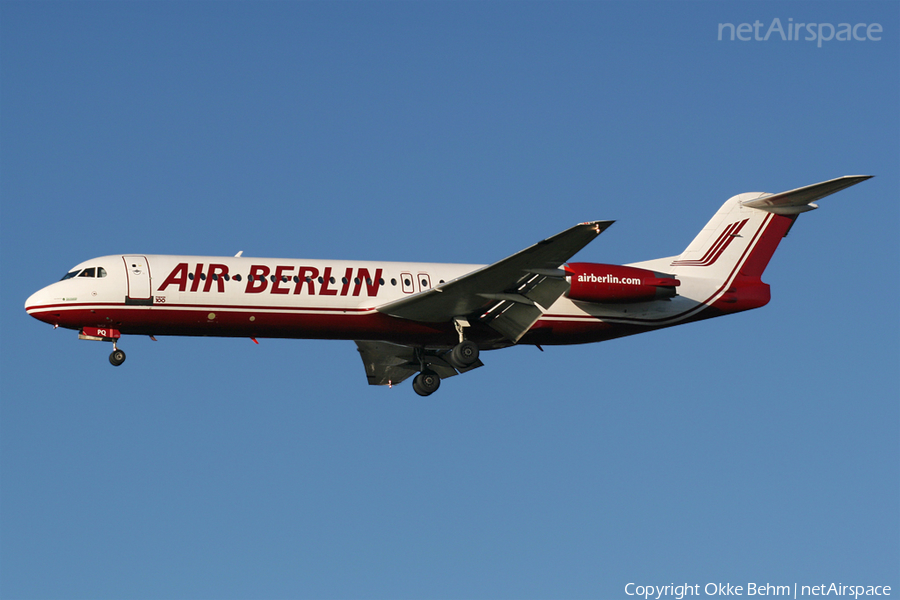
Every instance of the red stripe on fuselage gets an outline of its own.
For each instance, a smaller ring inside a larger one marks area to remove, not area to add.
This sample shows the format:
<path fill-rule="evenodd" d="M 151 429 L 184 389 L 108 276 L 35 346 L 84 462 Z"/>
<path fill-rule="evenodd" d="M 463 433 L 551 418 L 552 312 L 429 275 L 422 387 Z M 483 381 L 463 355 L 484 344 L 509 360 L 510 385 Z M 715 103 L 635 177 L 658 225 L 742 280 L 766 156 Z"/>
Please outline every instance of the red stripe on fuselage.
<path fill-rule="evenodd" d="M 452 344 L 459 339 L 452 324 L 430 324 L 397 319 L 370 309 L 362 310 L 308 309 L 307 313 L 299 309 L 247 308 L 226 310 L 216 306 L 194 307 L 139 307 L 120 304 L 89 307 L 69 306 L 30 307 L 31 315 L 38 319 L 64 328 L 77 329 L 87 326 L 117 328 L 122 334 L 282 338 L 337 339 L 372 339 L 414 344 Z"/>
<path fill-rule="evenodd" d="M 61 327 L 79 330 L 84 327 L 116 327 L 122 334 L 276 338 L 361 340 L 380 340 L 413 346 L 436 346 L 451 347 L 458 342 L 458 335 L 451 323 L 424 323 L 391 317 L 370 309 L 358 310 L 260 307 L 225 310 L 218 306 L 153 308 L 119 304 L 91 305 L 53 305 L 27 308 L 35 318 Z M 631 334 L 647 328 L 613 324 L 585 315 L 565 321 L 539 321 L 520 343 L 543 343 L 554 345 L 600 341 Z M 500 347 L 510 345 L 494 330 L 482 324 L 474 323 L 467 331 L 467 338 L 489 346 Z"/>

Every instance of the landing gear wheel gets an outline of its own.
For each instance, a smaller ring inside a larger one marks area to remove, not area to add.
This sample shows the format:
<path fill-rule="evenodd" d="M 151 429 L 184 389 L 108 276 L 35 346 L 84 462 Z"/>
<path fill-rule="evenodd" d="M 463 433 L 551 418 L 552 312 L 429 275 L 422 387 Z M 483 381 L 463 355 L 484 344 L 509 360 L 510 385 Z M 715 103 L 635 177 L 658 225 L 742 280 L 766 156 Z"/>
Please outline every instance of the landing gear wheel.
<path fill-rule="evenodd" d="M 125 361 L 126 357 L 125 352 L 119 349 L 116 349 L 110 354 L 109 359 L 110 363 L 114 366 L 119 366 Z"/>
<path fill-rule="evenodd" d="M 415 392 L 421 396 L 428 396 L 436 391 L 440 385 L 440 377 L 434 373 L 425 371 L 418 374 L 413 381 L 413 388 Z"/>
<path fill-rule="evenodd" d="M 451 351 L 449 357 L 449 361 L 456 369 L 464 369 L 474 364 L 479 358 L 479 349 L 476 343 L 470 340 L 464 340 L 455 346 Z"/>

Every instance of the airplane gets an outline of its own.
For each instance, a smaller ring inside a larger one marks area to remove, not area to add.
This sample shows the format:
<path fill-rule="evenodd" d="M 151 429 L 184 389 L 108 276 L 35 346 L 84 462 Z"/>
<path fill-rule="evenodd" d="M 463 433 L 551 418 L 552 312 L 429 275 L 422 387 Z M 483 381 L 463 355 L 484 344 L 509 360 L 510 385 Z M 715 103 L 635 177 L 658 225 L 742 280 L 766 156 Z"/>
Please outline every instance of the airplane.
<path fill-rule="evenodd" d="M 683 252 L 676 256 L 622 265 L 568 261 L 614 222 L 595 221 L 578 224 L 491 265 L 260 258 L 192 256 L 132 254 L 104 256 L 76 264 L 62 279 L 32 294 L 25 303 L 26 312 L 40 321 L 79 332 L 79 339 L 112 342 L 111 364 L 121 366 L 126 355 L 117 345 L 122 335 L 243 337 L 274 338 L 355 340 L 370 385 L 394 385 L 412 376 L 414 392 L 425 397 L 436 391 L 442 380 L 482 366 L 481 352 L 522 344 L 545 346 L 597 342 L 758 308 L 770 302 L 770 288 L 760 279 L 781 239 L 787 235 L 799 214 L 819 207 L 813 202 L 872 177 L 846 176 L 780 193 L 742 193 L 727 200 Z"/>

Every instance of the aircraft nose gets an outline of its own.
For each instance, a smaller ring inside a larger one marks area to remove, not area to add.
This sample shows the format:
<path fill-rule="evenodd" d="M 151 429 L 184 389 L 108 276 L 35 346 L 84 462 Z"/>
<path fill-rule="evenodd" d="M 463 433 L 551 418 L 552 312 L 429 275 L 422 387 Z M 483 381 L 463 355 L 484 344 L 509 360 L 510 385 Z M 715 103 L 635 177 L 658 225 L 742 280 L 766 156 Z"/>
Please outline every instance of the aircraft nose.
<path fill-rule="evenodd" d="M 38 305 L 40 295 L 40 291 L 38 291 L 29 296 L 26 300 L 24 305 L 26 312 L 30 312 L 31 308 Z"/>
<path fill-rule="evenodd" d="M 41 312 L 41 308 L 49 303 L 46 288 L 44 288 L 30 295 L 25 302 L 24 306 L 27 313 L 33 317 L 39 320 L 53 324 L 49 313 Z"/>

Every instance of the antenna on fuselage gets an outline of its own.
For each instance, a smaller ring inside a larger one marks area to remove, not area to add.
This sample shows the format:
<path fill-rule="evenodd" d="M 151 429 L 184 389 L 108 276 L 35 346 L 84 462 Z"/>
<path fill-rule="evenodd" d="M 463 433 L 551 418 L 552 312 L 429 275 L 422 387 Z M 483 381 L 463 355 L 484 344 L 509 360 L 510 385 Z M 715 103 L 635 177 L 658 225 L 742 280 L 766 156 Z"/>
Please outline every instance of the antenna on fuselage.
<path fill-rule="evenodd" d="M 238 252 L 235 256 L 236 257 L 241 257 L 243 251 L 242 250 Z"/>

